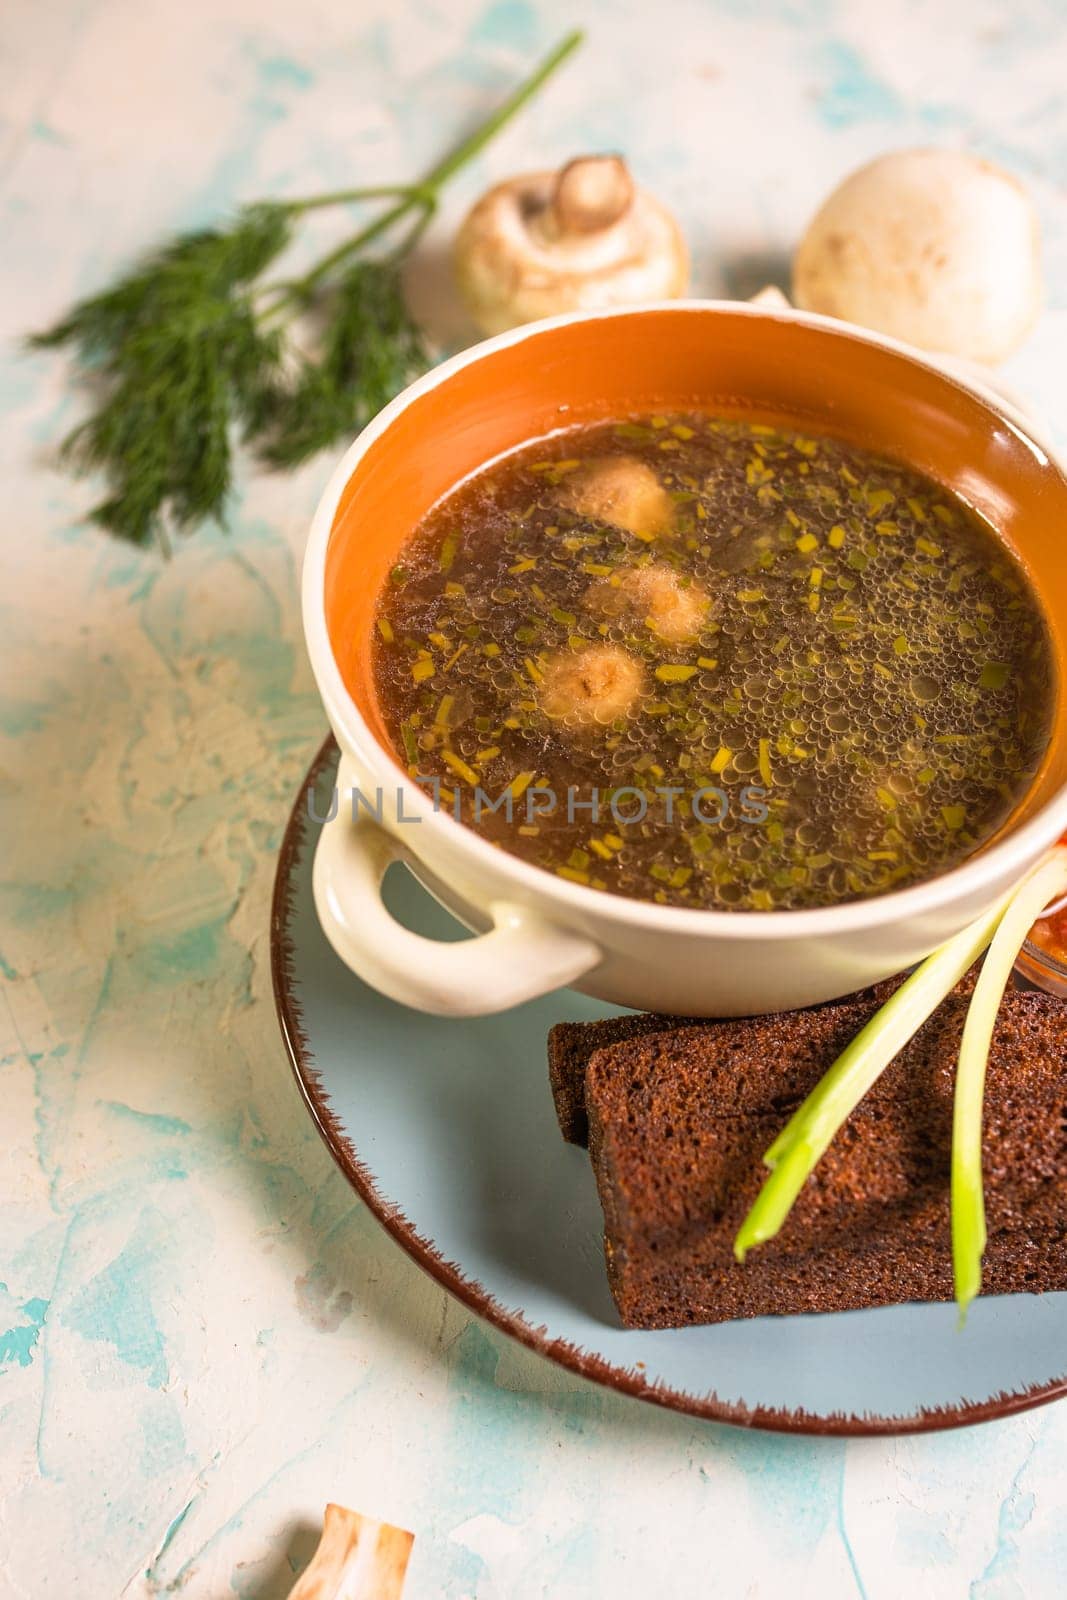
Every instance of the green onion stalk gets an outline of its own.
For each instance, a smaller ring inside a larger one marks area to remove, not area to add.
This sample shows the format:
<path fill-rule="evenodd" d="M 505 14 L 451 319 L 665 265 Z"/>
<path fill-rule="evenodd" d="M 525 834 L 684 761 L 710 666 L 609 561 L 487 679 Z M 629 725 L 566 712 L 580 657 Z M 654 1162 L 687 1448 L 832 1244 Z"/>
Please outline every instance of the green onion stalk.
<path fill-rule="evenodd" d="M 980 1292 L 982 1257 L 987 1243 L 982 1174 L 982 1118 L 986 1069 L 998 1010 L 1021 945 L 1044 907 L 1067 892 L 1067 850 L 1059 846 L 1024 880 L 1012 896 L 1000 920 L 974 990 L 961 1041 L 954 1102 L 951 1179 L 952 1246 L 955 1292 L 962 1324 L 970 1303 Z"/>
<path fill-rule="evenodd" d="M 840 1055 L 768 1149 L 763 1160 L 771 1172 L 735 1238 L 735 1257 L 742 1263 L 749 1250 L 777 1236 L 804 1185 L 838 1131 L 881 1074 L 984 951 L 990 950 L 973 994 L 961 1042 L 955 1093 L 951 1184 L 954 1284 L 962 1320 L 970 1302 L 980 1290 L 982 1256 L 986 1241 L 981 1162 L 982 1113 L 986 1067 L 997 1012 L 1015 960 L 1028 931 L 1047 904 L 1067 892 L 1067 850 L 1059 846 L 990 909 L 939 948 L 910 975 Z"/>

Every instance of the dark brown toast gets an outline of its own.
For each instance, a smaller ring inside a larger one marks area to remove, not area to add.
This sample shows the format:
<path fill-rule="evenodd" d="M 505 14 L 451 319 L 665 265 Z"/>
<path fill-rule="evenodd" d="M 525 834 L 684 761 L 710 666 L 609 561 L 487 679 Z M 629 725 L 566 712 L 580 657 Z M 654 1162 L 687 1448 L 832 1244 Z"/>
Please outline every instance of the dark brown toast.
<path fill-rule="evenodd" d="M 584 1146 L 588 1141 L 588 1122 L 585 1105 L 585 1077 L 588 1064 L 593 1054 L 602 1049 L 647 1036 L 701 1025 L 701 1019 L 674 1017 L 650 1013 L 628 1013 L 587 1023 L 558 1023 L 548 1033 L 548 1062 L 550 1083 L 557 1117 L 565 1141 Z"/>
<path fill-rule="evenodd" d="M 949 1184 L 953 1086 L 967 996 L 955 993 L 882 1076 L 833 1141 L 776 1239 L 753 1251 L 741 1266 L 733 1258 L 733 1238 L 767 1174 L 761 1157 L 798 1103 L 856 1031 L 857 1015 L 874 1010 L 874 998 L 784 1016 L 647 1034 L 594 1052 L 584 1076 L 591 1156 L 605 1218 L 605 1244 L 609 1281 L 625 1326 L 668 1327 L 777 1313 L 819 1312 L 952 1297 Z M 1010 993 L 1002 1005 L 989 1062 L 985 1122 L 985 1178 L 988 1233 L 983 1284 L 985 1293 L 1067 1290 L 1067 1005 L 1043 994 Z"/>
<path fill-rule="evenodd" d="M 731 1029 L 741 1025 L 735 1020 L 726 1022 L 697 1018 L 683 1018 L 650 1013 L 628 1013 L 588 1023 L 558 1023 L 548 1033 L 548 1062 L 550 1083 L 560 1128 L 565 1141 L 584 1146 L 588 1141 L 588 1122 L 585 1105 L 585 1076 L 589 1061 L 596 1051 L 628 1041 L 685 1028 L 704 1028 Z M 830 1004 L 836 1007 L 849 1004 L 856 1005 L 856 1032 L 902 981 L 894 978 Z M 817 1006 L 810 1012 L 789 1013 L 754 1019 L 761 1026 L 772 1026 L 786 1015 L 809 1015 L 826 1008 Z"/>

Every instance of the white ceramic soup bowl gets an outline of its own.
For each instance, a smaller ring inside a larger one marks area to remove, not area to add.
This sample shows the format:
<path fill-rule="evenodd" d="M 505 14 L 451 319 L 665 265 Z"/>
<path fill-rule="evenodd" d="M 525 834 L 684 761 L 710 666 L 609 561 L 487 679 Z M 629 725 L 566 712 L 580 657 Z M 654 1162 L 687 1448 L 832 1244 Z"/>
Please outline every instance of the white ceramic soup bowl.
<path fill-rule="evenodd" d="M 1043 766 L 1006 828 L 967 862 L 926 882 L 880 897 L 813 910 L 733 913 L 665 907 L 596 891 L 525 863 L 456 820 L 407 774 L 394 754 L 375 699 L 370 664 L 376 599 L 416 522 L 450 489 L 496 456 L 562 426 L 655 409 L 728 408 L 789 417 L 906 461 L 954 490 L 990 521 L 1025 566 L 1047 615 L 1061 684 L 1067 619 L 1067 481 L 1048 448 L 1032 437 L 1021 418 L 980 383 L 954 377 L 893 341 L 811 314 L 731 303 L 673 302 L 650 307 L 568 316 L 514 330 L 451 359 L 411 386 L 366 427 L 339 465 L 315 514 L 303 572 L 304 625 L 315 676 L 340 752 L 338 815 L 321 826 L 313 874 L 317 912 L 333 948 L 355 973 L 394 1000 L 434 1014 L 460 1016 L 497 1012 L 565 984 L 620 1005 L 683 1015 L 742 1015 L 805 1006 L 850 992 L 912 965 L 996 901 L 1067 827 L 1067 741 L 1062 690 L 1057 686 L 1053 737 Z M 449 944 L 426 939 L 396 923 L 380 897 L 382 876 L 399 859 L 477 937 Z"/>

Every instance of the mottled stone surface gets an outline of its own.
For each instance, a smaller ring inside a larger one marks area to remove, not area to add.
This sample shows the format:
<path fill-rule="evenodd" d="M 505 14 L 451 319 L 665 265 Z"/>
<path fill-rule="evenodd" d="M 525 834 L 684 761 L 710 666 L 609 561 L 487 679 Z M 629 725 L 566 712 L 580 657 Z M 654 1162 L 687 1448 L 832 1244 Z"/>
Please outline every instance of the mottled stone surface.
<path fill-rule="evenodd" d="M 0 444 L 5 528 L 0 589 L 0 1130 L 0 1591 L 6 1600 L 160 1594 L 278 1600 L 309 1553 L 329 1497 L 415 1530 L 411 1598 L 798 1595 L 1033 1597 L 1063 1593 L 1067 1408 L 1055 1407 L 962 1435 L 852 1444 L 752 1436 L 695 1424 L 595 1390 L 475 1324 L 385 1238 L 335 1173 L 291 1086 L 270 1000 L 266 919 L 274 859 L 288 801 L 324 727 L 300 641 L 296 577 L 307 521 L 330 462 L 288 480 L 242 474 L 229 533 L 202 532 L 169 563 L 107 541 L 82 521 L 89 491 L 51 473 L 46 454 L 79 409 L 53 359 L 20 356 L 14 337 L 45 322 L 163 231 L 203 222 L 240 200 L 413 174 L 576 18 L 561 1 L 286 3 L 272 0 L 174 6 L 160 0 L 7 0 L 0 119 Z M 1032 183 L 1045 218 L 1051 311 L 1009 373 L 1067 436 L 1067 101 L 1067 16 L 1051 1 L 905 8 L 815 0 L 669 0 L 656 7 L 617 2 L 584 7 L 592 38 L 576 64 L 455 188 L 415 275 L 415 291 L 445 342 L 467 335 L 438 286 L 441 244 L 462 206 L 489 177 L 591 148 L 621 148 L 686 221 L 700 292 L 746 294 L 775 277 L 799 225 L 840 173 L 893 143 L 948 141 L 1008 162 Z"/>

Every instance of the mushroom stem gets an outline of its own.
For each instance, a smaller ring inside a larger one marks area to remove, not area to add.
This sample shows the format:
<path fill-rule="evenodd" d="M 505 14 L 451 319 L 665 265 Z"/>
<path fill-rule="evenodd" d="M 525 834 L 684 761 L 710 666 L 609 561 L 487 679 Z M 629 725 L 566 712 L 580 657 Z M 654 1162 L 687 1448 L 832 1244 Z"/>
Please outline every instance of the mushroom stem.
<path fill-rule="evenodd" d="M 325 1509 L 323 1533 L 313 1558 L 290 1593 L 290 1600 L 400 1600 L 414 1536 L 405 1530 L 364 1516 L 331 1502 Z"/>
<path fill-rule="evenodd" d="M 550 203 L 552 217 L 559 235 L 596 233 L 615 225 L 632 206 L 634 194 L 633 181 L 625 161 L 618 155 L 581 156 L 571 160 L 559 171 Z"/>

